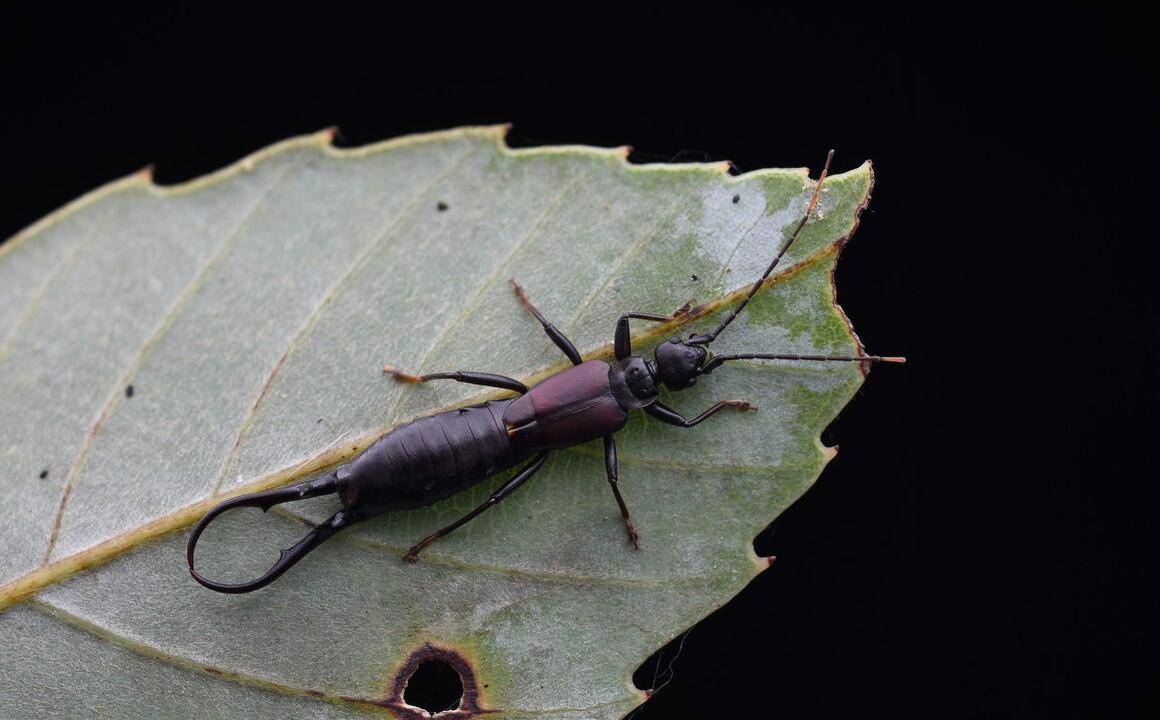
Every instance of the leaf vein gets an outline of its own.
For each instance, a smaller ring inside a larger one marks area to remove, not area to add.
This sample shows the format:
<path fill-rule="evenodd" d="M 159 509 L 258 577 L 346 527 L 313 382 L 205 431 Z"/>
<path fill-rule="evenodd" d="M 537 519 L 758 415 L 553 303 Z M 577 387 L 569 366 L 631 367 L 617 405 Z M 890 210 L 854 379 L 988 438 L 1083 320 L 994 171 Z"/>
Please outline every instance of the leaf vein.
<path fill-rule="evenodd" d="M 723 264 L 721 269 L 713 281 L 714 285 L 724 282 L 725 276 L 728 271 L 733 259 L 744 243 L 760 222 L 766 217 L 763 211 L 746 231 L 739 238 L 729 256 Z M 784 234 L 785 228 L 781 228 L 781 234 Z M 792 197 L 789 204 L 793 204 Z M 783 238 L 780 242 L 784 242 Z M 789 205 L 785 208 L 788 209 Z"/>
<path fill-rule="evenodd" d="M 48 601 L 38 598 L 28 603 L 48 615 L 111 645 L 158 662 L 211 677 L 222 682 L 230 682 L 269 692 L 300 697 L 316 701 L 347 705 L 350 700 L 318 690 L 302 688 L 235 671 L 218 668 L 206 663 L 199 663 L 191 659 L 172 653 L 119 633 L 107 627 L 72 613 Z"/>
<path fill-rule="evenodd" d="M 445 325 L 435 340 L 426 356 L 419 366 L 419 370 L 426 370 L 424 366 L 430 356 L 447 338 L 453 329 L 464 323 L 481 304 L 486 291 L 496 283 L 520 251 L 536 238 L 539 231 L 560 208 L 564 199 L 582 180 L 587 178 L 588 173 L 583 173 L 567 185 L 539 215 L 532 225 L 517 242 L 498 265 L 495 270 L 485 281 L 462 312 Z"/>
<path fill-rule="evenodd" d="M 111 225 L 114 217 L 119 213 L 109 213 L 99 228 L 94 228 L 92 232 L 87 234 L 60 258 L 46 277 L 44 281 L 36 290 L 25 305 L 13 326 L 0 345 L 0 362 L 10 354 L 12 344 L 21 329 L 28 323 L 47 295 L 48 289 L 56 280 L 73 262 L 83 249 L 87 247 L 91 238 Z"/>
<path fill-rule="evenodd" d="M 122 390 L 131 380 L 142 365 L 149 352 L 168 332 L 176 318 L 201 286 L 209 269 L 217 263 L 240 234 L 241 230 L 286 178 L 303 165 L 301 160 L 288 165 L 254 201 L 238 220 L 189 281 L 133 357 L 124 373 L 115 381 L 71 465 L 63 489 L 42 562 L 42 566 L 49 562 L 58 539 L 66 507 L 80 472 L 86 462 L 99 429 L 124 396 Z"/>
<path fill-rule="evenodd" d="M 457 169 L 470 157 L 478 153 L 479 149 L 466 151 L 414 195 L 394 220 L 373 239 L 350 267 L 326 290 L 318 303 L 311 311 L 302 325 L 291 338 L 279 360 L 275 363 L 264 380 L 257 396 L 246 416 L 239 425 L 239 430 L 215 480 L 210 495 L 217 495 L 231 464 L 236 458 L 241 446 L 260 410 L 277 375 L 286 361 L 301 344 L 314 328 L 326 309 L 336 296 L 339 289 L 346 281 L 368 263 L 375 253 L 421 205 L 423 199 L 429 196 L 432 190 Z"/>
<path fill-rule="evenodd" d="M 577 324 L 594 301 L 604 292 L 607 287 L 620 278 L 628 262 L 639 254 L 648 241 L 657 236 L 662 228 L 678 214 L 684 197 L 680 193 L 666 211 L 664 215 L 645 232 L 641 234 L 621 256 L 618 262 L 605 280 L 579 303 L 577 311 L 570 321 L 566 335 L 575 333 Z"/>
<path fill-rule="evenodd" d="M 558 209 L 567 193 L 578 183 L 574 182 L 564 188 L 540 214 L 528 229 L 518 240 L 476 291 L 467 308 L 459 314 L 446 322 L 437 334 L 435 339 L 424 353 L 417 367 L 422 370 L 453 328 L 465 319 L 480 303 L 483 295 L 489 287 L 495 283 L 504 269 L 521 249 L 534 238 L 539 230 Z M 386 417 L 393 419 L 405 400 L 409 396 L 410 388 L 404 386 Z"/>
<path fill-rule="evenodd" d="M 617 587 L 650 589 L 695 586 L 711 583 L 715 576 L 705 575 L 678 577 L 642 578 L 628 578 L 605 575 L 584 575 L 573 572 L 552 572 L 544 570 L 528 569 L 463 560 L 440 553 L 436 550 L 427 550 L 422 555 L 422 562 L 446 567 L 523 579 L 555 585 L 577 587 Z M 331 537 L 331 542 L 344 543 L 402 558 L 410 548 L 377 540 L 355 533 L 344 533 Z M 310 527 L 314 527 L 314 523 L 300 514 L 288 508 L 278 507 L 270 511 Z"/>

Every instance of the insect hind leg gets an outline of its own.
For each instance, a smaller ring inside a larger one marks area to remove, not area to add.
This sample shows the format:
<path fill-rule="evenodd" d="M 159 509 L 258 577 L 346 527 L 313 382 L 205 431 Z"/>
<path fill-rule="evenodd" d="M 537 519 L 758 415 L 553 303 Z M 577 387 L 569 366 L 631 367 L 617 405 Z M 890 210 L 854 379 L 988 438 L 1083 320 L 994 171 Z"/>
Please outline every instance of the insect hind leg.
<path fill-rule="evenodd" d="M 525 290 L 513 279 L 509 279 L 509 283 L 512 287 L 518 299 L 525 309 L 530 313 L 540 322 L 549 338 L 559 347 L 574 365 L 578 365 L 583 362 L 579 353 L 573 344 L 562 332 L 546 319 L 538 309 L 531 303 Z"/>
<path fill-rule="evenodd" d="M 449 525 L 427 536 L 410 548 L 403 559 L 411 563 L 417 562 L 420 552 L 433 542 L 457 529 L 502 500 L 529 479 L 541 468 L 550 452 L 546 451 L 539 454 L 510 480 L 490 496 L 486 501 L 465 515 Z"/>

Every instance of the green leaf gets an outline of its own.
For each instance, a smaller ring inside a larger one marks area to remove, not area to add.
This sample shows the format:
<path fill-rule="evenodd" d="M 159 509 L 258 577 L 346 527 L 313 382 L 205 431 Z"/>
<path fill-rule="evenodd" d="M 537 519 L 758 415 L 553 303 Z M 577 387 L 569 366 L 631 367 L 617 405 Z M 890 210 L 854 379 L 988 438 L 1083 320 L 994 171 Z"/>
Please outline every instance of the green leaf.
<path fill-rule="evenodd" d="M 382 375 L 384 362 L 414 370 L 477 369 L 537 380 L 563 368 L 563 357 L 517 303 L 506 281 L 514 277 L 588 357 L 607 357 L 615 319 L 623 311 L 669 312 L 693 300 L 693 310 L 668 326 L 635 328 L 639 351 L 660 337 L 704 328 L 739 299 L 801 216 L 814 186 L 804 170 L 762 170 L 733 178 L 724 165 L 628 165 L 624 151 L 564 146 L 511 151 L 503 142 L 504 128 L 471 128 L 405 138 L 356 150 L 333 148 L 328 133 L 282 142 L 214 175 L 180 186 L 160 188 L 140 173 L 81 198 L 0 247 L 0 715 L 146 717 L 309 717 L 379 715 L 401 665 L 426 644 L 462 654 L 493 717 L 618 718 L 644 700 L 630 674 L 651 652 L 737 593 L 768 564 L 752 551 L 752 538 L 811 485 L 833 454 L 817 438 L 864 379 L 853 363 L 732 363 L 666 402 L 692 413 L 721 398 L 749 398 L 760 411 L 726 414 L 686 431 L 636 417 L 618 437 L 622 488 L 643 540 L 639 553 L 629 548 L 604 473 L 599 443 L 556 452 L 533 482 L 458 532 L 432 546 L 415 566 L 399 559 L 410 543 L 476 505 L 504 479 L 499 476 L 430 508 L 384 516 L 339 534 L 268 589 L 246 596 L 219 596 L 192 583 L 183 553 L 190 524 L 225 496 L 304 479 L 353 456 L 387 428 L 433 411 L 491 396 L 457 383 L 406 386 Z M 873 175 L 868 164 L 827 180 L 820 208 L 763 292 L 713 346 L 715 351 L 853 352 L 861 349 L 833 296 L 832 267 L 868 199 Z M 337 508 L 330 498 L 227 526 L 222 562 L 248 568 Z"/>

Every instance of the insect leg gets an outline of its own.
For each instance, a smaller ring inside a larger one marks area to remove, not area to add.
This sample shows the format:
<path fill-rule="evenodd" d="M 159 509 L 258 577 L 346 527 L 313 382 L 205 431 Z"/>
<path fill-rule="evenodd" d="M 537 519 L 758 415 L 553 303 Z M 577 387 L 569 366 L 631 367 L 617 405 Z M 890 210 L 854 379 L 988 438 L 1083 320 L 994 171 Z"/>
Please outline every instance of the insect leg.
<path fill-rule="evenodd" d="M 672 320 L 672 316 L 647 313 L 630 312 L 623 315 L 619 318 L 616 326 L 614 347 L 615 351 L 615 357 L 620 361 L 632 355 L 631 340 L 629 325 L 629 319 L 640 319 L 655 322 L 666 322 Z"/>
<path fill-rule="evenodd" d="M 549 453 L 546 451 L 539 454 L 517 474 L 502 487 L 494 493 L 483 503 L 465 515 L 449 525 L 429 535 L 410 548 L 404 558 L 409 562 L 416 562 L 419 554 L 424 548 L 436 540 L 454 531 L 477 516 L 485 510 L 498 503 L 535 474 L 543 464 Z"/>
<path fill-rule="evenodd" d="M 522 394 L 528 392 L 528 387 L 516 379 L 501 375 L 489 373 L 466 371 L 458 371 L 420 375 L 414 375 L 400 370 L 392 365 L 385 365 L 383 371 L 402 381 L 412 383 L 420 383 L 438 379 L 448 379 L 464 383 L 511 390 Z"/>
<path fill-rule="evenodd" d="M 620 510 L 627 534 L 634 549 L 640 550 L 639 536 L 630 519 L 629 513 L 618 486 L 618 466 L 614 438 L 610 435 L 603 437 L 605 462 L 608 481 Z"/>
<path fill-rule="evenodd" d="M 674 410 L 658 401 L 643 408 L 650 416 L 667 424 L 686 428 L 695 426 L 726 407 L 732 407 L 742 410 L 757 410 L 746 401 L 740 400 L 724 400 L 716 403 L 693 419 L 688 420 Z"/>
<path fill-rule="evenodd" d="M 582 364 L 582 359 L 576 348 L 564 334 L 544 317 L 540 311 L 530 302 L 526 292 L 513 278 L 509 281 L 520 302 L 542 325 L 544 330 L 549 337 L 564 353 L 574 365 Z"/>

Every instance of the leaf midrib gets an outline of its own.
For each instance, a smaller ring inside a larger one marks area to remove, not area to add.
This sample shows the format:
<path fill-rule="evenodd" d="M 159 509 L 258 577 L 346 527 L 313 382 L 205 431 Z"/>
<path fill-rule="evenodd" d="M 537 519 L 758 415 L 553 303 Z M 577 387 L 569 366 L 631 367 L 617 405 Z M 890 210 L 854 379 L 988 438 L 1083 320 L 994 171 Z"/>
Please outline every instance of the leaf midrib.
<path fill-rule="evenodd" d="M 386 229 L 377 235 L 355 261 L 324 293 L 321 299 L 309 314 L 306 320 L 291 338 L 282 354 L 266 377 L 256 398 L 239 428 L 231 449 L 223 463 L 212 487 L 211 496 L 219 494 L 221 485 L 266 397 L 278 373 L 288 358 L 300 345 L 302 340 L 310 333 L 325 309 L 332 301 L 340 287 L 351 277 L 367 264 L 376 251 L 382 248 L 384 243 L 393 236 L 405 220 L 411 217 L 434 188 L 461 166 L 469 158 L 483 149 L 466 151 L 413 196 Z"/>

